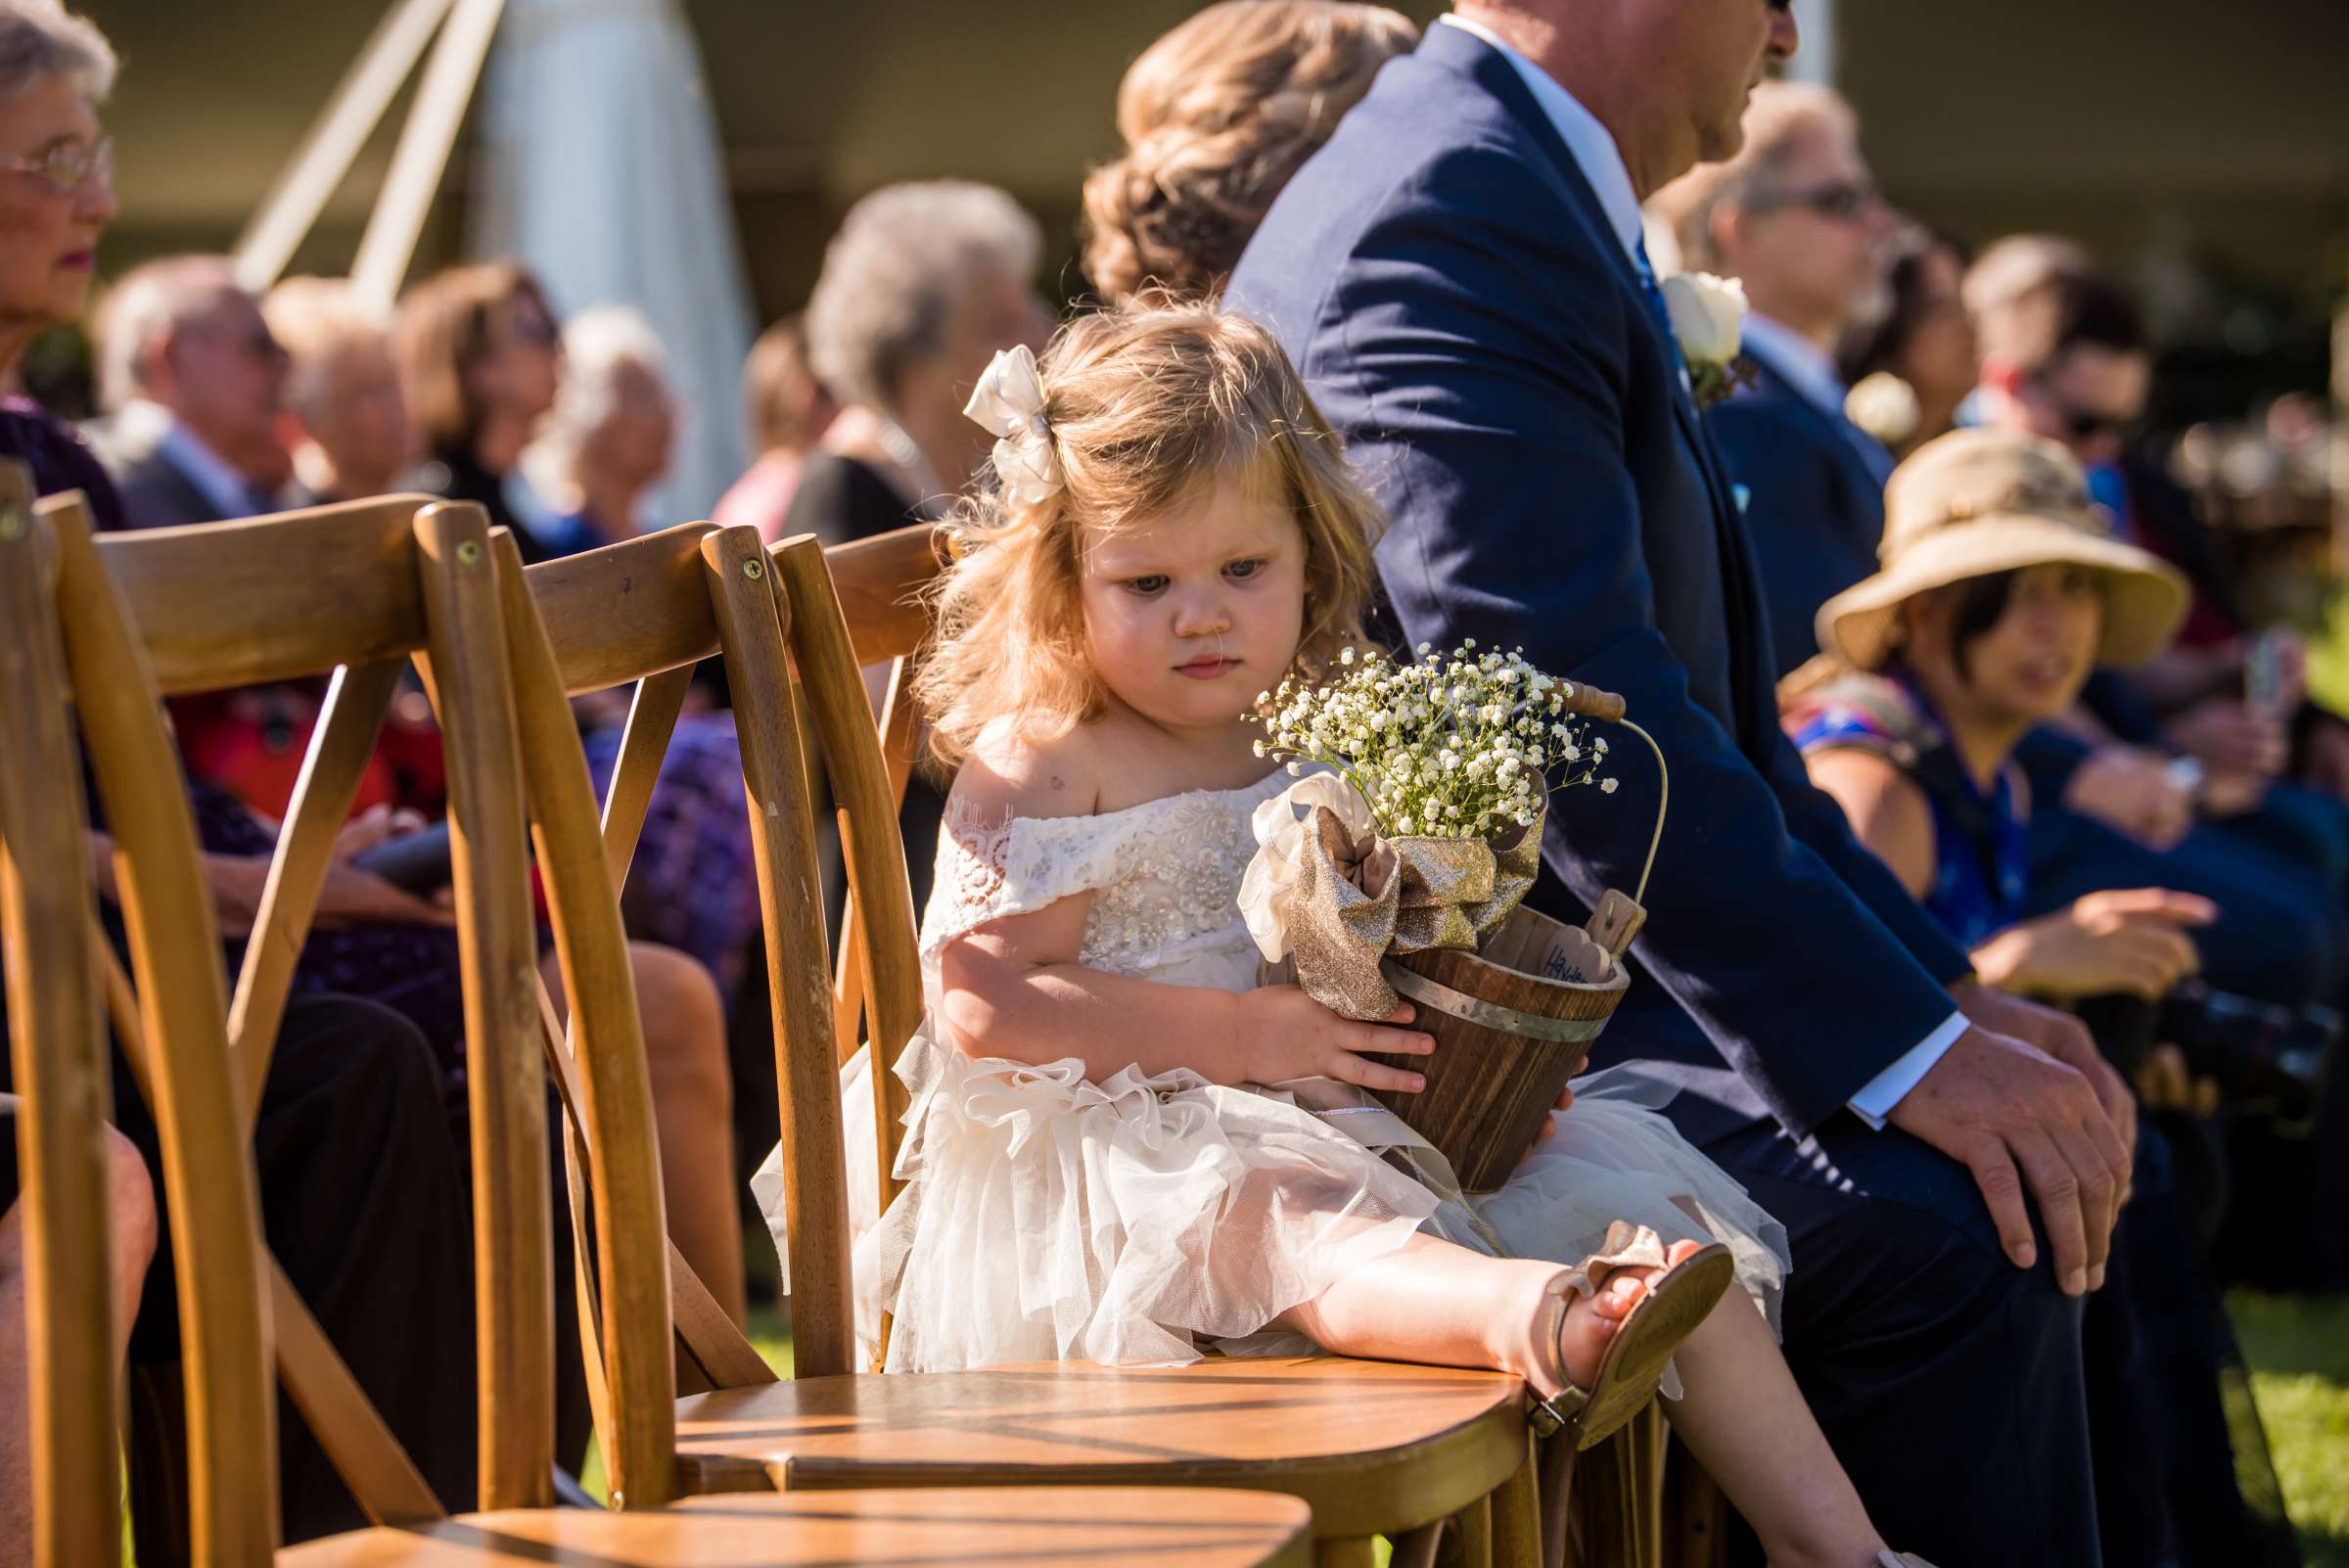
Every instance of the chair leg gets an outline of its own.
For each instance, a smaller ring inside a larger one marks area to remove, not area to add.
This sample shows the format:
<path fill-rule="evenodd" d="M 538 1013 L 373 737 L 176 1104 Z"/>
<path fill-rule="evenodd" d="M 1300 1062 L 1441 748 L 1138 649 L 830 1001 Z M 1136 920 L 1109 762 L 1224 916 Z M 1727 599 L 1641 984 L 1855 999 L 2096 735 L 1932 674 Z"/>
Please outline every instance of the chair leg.
<path fill-rule="evenodd" d="M 1537 1444 L 1539 1472 L 1537 1512 L 1542 1568 L 1570 1568 L 1570 1525 L 1577 1499 L 1575 1482 L 1580 1454 L 1569 1433 Z"/>
<path fill-rule="evenodd" d="M 1376 1559 L 1373 1537 L 1338 1540 L 1319 1540 L 1314 1543 L 1314 1568 L 1375 1568 Z"/>
<path fill-rule="evenodd" d="M 1539 1490 L 1532 1441 L 1529 1433 L 1527 1459 L 1490 1498 L 1492 1558 L 1494 1568 L 1541 1568 L 1543 1557 L 1543 1535 L 1541 1523 Z"/>
<path fill-rule="evenodd" d="M 1446 1520 L 1439 1520 L 1391 1539 L 1390 1568 L 1436 1568 L 1439 1546 L 1448 1532 Z"/>
<path fill-rule="evenodd" d="M 1487 1496 L 1452 1515 L 1446 1523 L 1435 1558 L 1436 1568 L 1493 1568 L 1493 1499 Z"/>
<path fill-rule="evenodd" d="M 1727 1568 L 1729 1507 L 1720 1488 L 1677 1439 L 1669 1445 L 1664 1476 L 1665 1568 Z"/>

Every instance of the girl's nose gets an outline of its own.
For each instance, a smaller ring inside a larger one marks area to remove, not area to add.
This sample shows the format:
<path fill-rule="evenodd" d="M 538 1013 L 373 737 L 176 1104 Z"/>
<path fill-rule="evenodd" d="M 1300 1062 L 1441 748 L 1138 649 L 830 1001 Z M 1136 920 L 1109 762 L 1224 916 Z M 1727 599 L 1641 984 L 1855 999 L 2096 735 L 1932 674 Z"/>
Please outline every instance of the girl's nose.
<path fill-rule="evenodd" d="M 1231 627 L 1231 618 L 1227 607 L 1218 595 L 1185 596 L 1176 606 L 1174 629 L 1177 636 L 1203 636 L 1223 633 Z"/>

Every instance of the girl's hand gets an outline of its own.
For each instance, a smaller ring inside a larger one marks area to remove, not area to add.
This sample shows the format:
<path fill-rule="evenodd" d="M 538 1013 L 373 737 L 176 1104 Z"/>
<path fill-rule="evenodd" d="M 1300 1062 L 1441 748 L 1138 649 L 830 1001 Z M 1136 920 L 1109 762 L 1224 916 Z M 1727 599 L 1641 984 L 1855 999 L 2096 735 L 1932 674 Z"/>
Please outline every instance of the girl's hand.
<path fill-rule="evenodd" d="M 2060 998 L 2121 992 L 2156 998 L 2198 968 L 2198 956 L 2186 927 L 2210 924 L 2217 911 L 2207 899 L 2156 889 L 2101 892 L 2084 897 L 2066 908 L 2011 928 L 1989 939 L 1972 955 L 1984 983 L 2006 991 Z"/>
<path fill-rule="evenodd" d="M 1345 1019 L 1293 985 L 1258 988 L 1239 996 L 1243 1028 L 1249 1033 L 1250 1080 L 1268 1084 L 1309 1077 L 1326 1077 L 1368 1088 L 1416 1093 L 1425 1086 L 1421 1075 L 1366 1059 L 1363 1053 L 1425 1055 L 1435 1048 L 1432 1037 L 1390 1027 L 1410 1022 L 1415 1011 L 1404 1001 L 1384 1024 Z"/>

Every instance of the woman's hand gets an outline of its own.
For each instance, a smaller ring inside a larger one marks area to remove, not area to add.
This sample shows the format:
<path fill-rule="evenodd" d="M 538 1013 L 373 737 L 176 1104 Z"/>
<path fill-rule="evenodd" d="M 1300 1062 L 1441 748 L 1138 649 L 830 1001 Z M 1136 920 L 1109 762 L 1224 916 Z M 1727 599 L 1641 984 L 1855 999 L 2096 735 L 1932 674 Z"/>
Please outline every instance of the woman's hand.
<path fill-rule="evenodd" d="M 1293 984 L 1259 988 L 1239 995 L 1242 1023 L 1250 1038 L 1250 1077 L 1254 1082 L 1269 1084 L 1307 1077 L 1326 1077 L 1368 1088 L 1417 1093 L 1425 1084 L 1419 1074 L 1369 1060 L 1361 1052 L 1424 1056 L 1435 1048 L 1431 1036 L 1390 1027 L 1410 1022 L 1415 1010 L 1404 1001 L 1385 1023 L 1366 1023 L 1343 1018 Z"/>
<path fill-rule="evenodd" d="M 2172 849 L 2193 824 L 2194 799 L 2170 768 L 2166 758 L 2130 747 L 2113 746 L 2099 749 L 2081 763 L 2064 790 L 2063 803 L 2073 810 L 2092 816 L 2153 850 Z"/>
<path fill-rule="evenodd" d="M 2156 998 L 2198 968 L 2198 956 L 2187 929 L 2213 922 L 2218 910 L 2207 899 L 2157 889 L 2092 893 L 2062 910 L 2014 926 L 1983 943 L 1971 955 L 1983 983 L 2004 991 L 2058 998 L 2122 992 Z"/>

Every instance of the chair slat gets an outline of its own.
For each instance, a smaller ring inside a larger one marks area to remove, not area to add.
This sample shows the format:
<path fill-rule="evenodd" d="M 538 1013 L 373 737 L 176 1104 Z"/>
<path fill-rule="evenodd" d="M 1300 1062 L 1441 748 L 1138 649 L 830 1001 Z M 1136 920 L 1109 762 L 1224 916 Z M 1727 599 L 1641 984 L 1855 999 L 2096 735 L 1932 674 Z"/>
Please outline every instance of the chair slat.
<path fill-rule="evenodd" d="M 361 667 L 342 667 L 334 676 L 296 785 L 293 807 L 282 826 L 230 1005 L 227 1027 L 231 1052 L 245 1084 L 247 1122 L 256 1114 L 262 1086 L 295 972 L 332 858 L 337 834 L 346 818 L 406 662 L 395 658 Z"/>
<path fill-rule="evenodd" d="M 655 1506 L 675 1497 L 671 1316 L 656 1133 L 634 986 L 590 782 L 554 650 L 511 537 L 493 540 L 532 832 L 578 1051 L 604 1315 L 603 1357 L 617 1439 L 604 1455 L 615 1502 L 627 1507 Z"/>
<path fill-rule="evenodd" d="M 58 605 L 71 682 L 110 831 L 119 847 L 119 893 L 140 987 L 141 1027 L 155 1047 L 153 1107 L 161 1141 L 165 1196 L 172 1222 L 183 1358 L 189 1380 L 189 1493 L 194 1561 L 229 1564 L 265 1563 L 275 1543 L 275 1464 L 251 1462 L 253 1452 L 274 1453 L 275 1417 L 255 1176 L 245 1147 L 243 1100 L 227 1058 L 223 955 L 198 860 L 194 826 L 175 755 L 159 719 L 155 675 L 94 543 L 88 516 L 77 495 L 41 503 L 59 551 Z"/>
<path fill-rule="evenodd" d="M 848 1215 L 820 889 L 799 725 L 786 679 L 786 638 L 767 555 L 749 527 L 715 530 L 702 540 L 710 598 L 719 625 L 735 706 L 765 934 L 770 1001 L 776 1034 L 782 1154 L 785 1176 L 796 1375 L 829 1376 L 853 1367 L 852 1286 L 847 1262 Z"/>
<path fill-rule="evenodd" d="M 889 1067 L 920 1024 L 923 1010 L 921 974 L 904 846 L 897 827 L 898 803 L 876 743 L 872 711 L 840 597 L 834 594 L 825 551 L 813 536 L 789 539 L 773 555 L 789 607 L 791 644 L 811 708 L 834 798 L 840 803 L 844 851 L 858 907 L 854 933 L 842 946 L 862 953 L 871 988 L 865 1004 L 872 1020 L 870 1060 L 879 1155 L 875 1176 L 883 1209 L 895 1198 L 894 1132 L 909 1102 L 904 1086 Z"/>
<path fill-rule="evenodd" d="M 877 724 L 890 800 L 901 810 L 918 749 L 921 725 L 910 688 L 913 666 L 910 656 L 899 656 L 891 663 Z M 870 985 L 863 920 L 852 889 L 843 904 L 841 949 L 836 970 L 835 992 L 838 1042 L 844 1065 L 858 1045 L 859 1022 Z M 894 1139 L 882 1155 L 884 1172 L 894 1164 Z"/>
<path fill-rule="evenodd" d="M 50 593 L 55 572 L 46 530 L 33 528 L 29 477 L 19 464 L 0 465 L 0 621 L 12 629 L 0 641 L 0 919 L 15 1083 L 23 1102 L 17 1120 L 24 1259 L 24 1302 L 35 1563 L 112 1568 L 120 1558 L 118 1436 L 114 1358 L 108 1165 L 104 1133 L 108 1089 L 99 992 L 81 933 L 97 917 L 84 848 L 86 822 L 63 694 L 65 658 Z"/>
<path fill-rule="evenodd" d="M 919 523 L 865 539 L 834 546 L 824 552 L 848 623 L 854 632 L 854 662 L 860 666 L 878 665 L 915 653 L 929 633 L 928 611 L 918 595 L 940 572 L 936 528 Z M 797 538 L 780 541 L 772 548 L 777 555 L 797 542 Z"/>
<path fill-rule="evenodd" d="M 479 1405 L 480 1499 L 484 1509 L 552 1505 L 554 1354 L 546 1144 L 535 979 L 536 951 L 515 707 L 507 675 L 500 601 L 485 512 L 476 503 L 429 506 L 415 517 L 416 568 L 428 613 L 430 656 L 449 775 L 453 884 L 458 913 L 473 1136 L 477 1339 L 484 1396 Z"/>
<path fill-rule="evenodd" d="M 161 689 L 167 695 L 266 683 L 321 673 L 342 664 L 371 664 L 403 656 L 424 642 L 423 604 L 412 573 L 390 569 L 410 552 L 412 518 L 435 497 L 409 494 L 379 497 L 253 520 L 110 534 L 97 540 L 98 549 L 122 597 L 126 622 L 137 628 Z M 289 580 L 304 584 L 299 596 L 282 591 Z"/>
<path fill-rule="evenodd" d="M 622 885 L 640 835 L 661 766 L 692 680 L 693 666 L 681 665 L 638 680 L 604 802 L 602 833 L 616 887 Z"/>
<path fill-rule="evenodd" d="M 711 527 L 697 522 L 530 568 L 529 580 L 567 690 L 573 694 L 608 688 L 661 669 L 691 664 L 717 651 L 715 632 L 708 618 L 707 595 L 693 551 L 679 548 L 679 538 L 697 538 Z"/>

